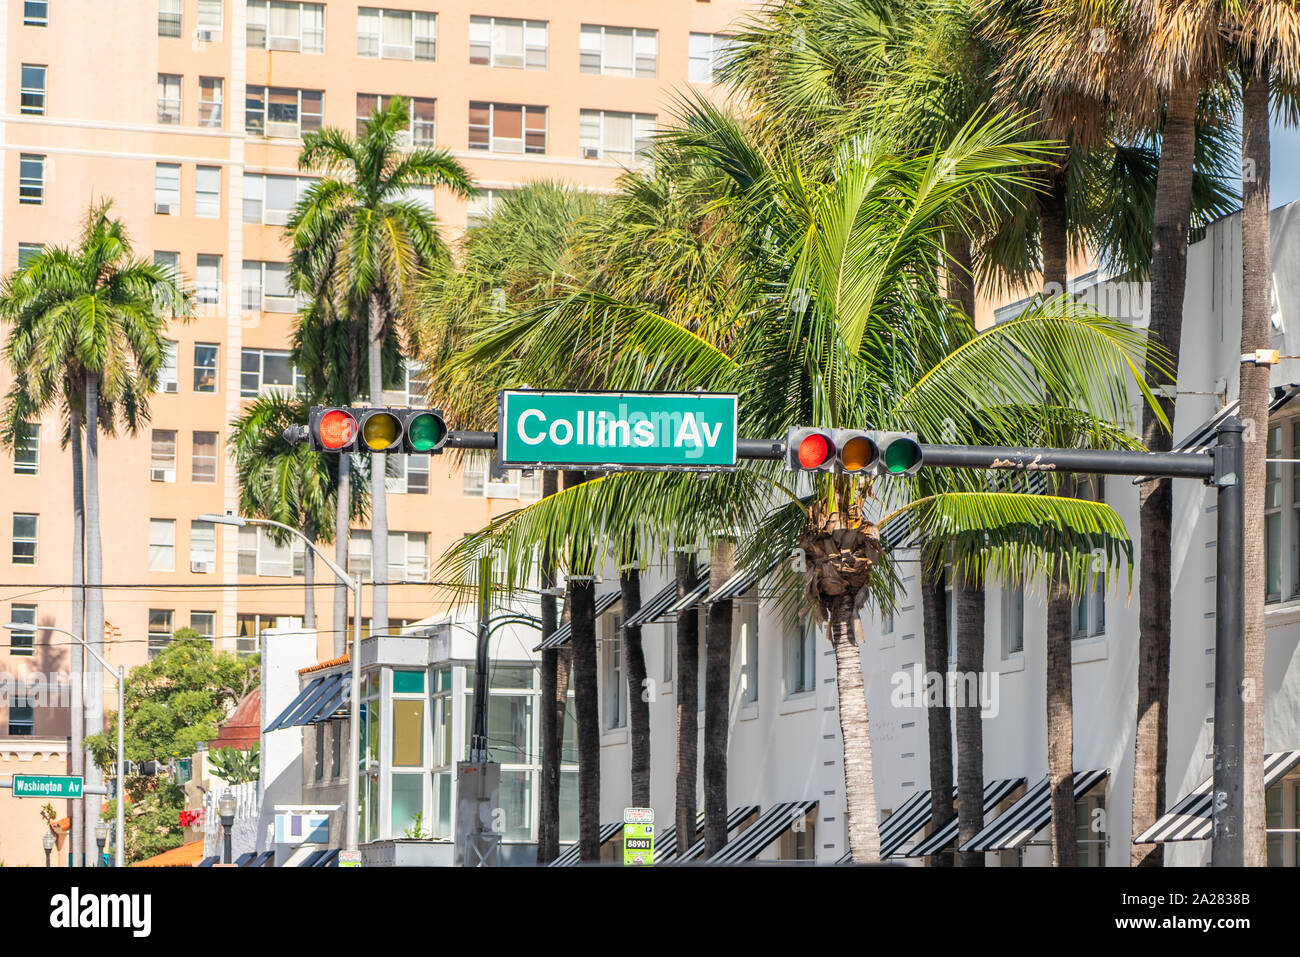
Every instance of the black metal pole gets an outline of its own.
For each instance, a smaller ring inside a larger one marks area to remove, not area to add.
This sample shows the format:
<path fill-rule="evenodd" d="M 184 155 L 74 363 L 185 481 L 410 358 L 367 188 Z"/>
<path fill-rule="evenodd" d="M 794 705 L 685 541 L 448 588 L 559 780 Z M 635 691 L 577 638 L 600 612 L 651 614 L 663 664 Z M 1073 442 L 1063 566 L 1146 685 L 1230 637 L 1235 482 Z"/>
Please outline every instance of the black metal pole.
<path fill-rule="evenodd" d="M 480 561 L 480 573 L 479 593 L 480 603 L 476 655 L 474 707 L 469 761 L 476 763 L 487 762 L 486 724 L 488 701 L 488 670 L 490 598 L 490 561 L 485 558 Z"/>
<path fill-rule="evenodd" d="M 225 817 L 222 820 L 224 832 L 224 847 L 223 864 L 230 864 L 232 860 L 233 817 L 227 825 Z"/>
<path fill-rule="evenodd" d="M 1214 705 L 1213 828 L 1210 863 L 1216 867 L 1239 867 L 1244 865 L 1243 801 L 1244 797 L 1244 701 L 1242 692 L 1245 670 L 1244 597 L 1244 492 L 1242 484 L 1242 423 L 1231 416 L 1218 427 L 1215 454 L 1217 497 L 1216 616 Z"/>

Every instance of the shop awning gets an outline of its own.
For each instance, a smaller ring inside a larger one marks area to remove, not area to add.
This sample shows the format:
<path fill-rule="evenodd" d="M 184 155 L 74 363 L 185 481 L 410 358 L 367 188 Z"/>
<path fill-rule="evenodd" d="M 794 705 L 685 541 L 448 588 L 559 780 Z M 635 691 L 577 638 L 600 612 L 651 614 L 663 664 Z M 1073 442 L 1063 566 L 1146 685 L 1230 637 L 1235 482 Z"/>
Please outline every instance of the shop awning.
<path fill-rule="evenodd" d="M 1179 801 L 1150 827 L 1134 839 L 1134 844 L 1147 844 L 1210 839 L 1213 831 L 1212 808 L 1213 776 L 1204 781 L 1193 791 Z M 1267 753 L 1264 762 L 1264 779 L 1266 788 L 1272 786 L 1300 764 L 1300 749 Z"/>
<path fill-rule="evenodd" d="M 572 636 L 572 622 L 569 621 L 560 626 L 551 636 L 534 648 L 534 651 L 555 648 L 569 641 Z M 596 597 L 594 615 L 597 619 L 621 601 L 621 590 L 615 589 Z"/>
<path fill-rule="evenodd" d="M 331 852 L 330 849 L 319 849 L 312 852 L 298 862 L 297 867 L 307 867 L 326 866 L 321 863 Z M 333 853 L 337 855 L 337 849 Z"/>
<path fill-rule="evenodd" d="M 314 709 L 314 714 L 305 720 L 298 722 L 302 724 L 313 723 L 319 723 L 333 717 L 344 705 L 350 701 L 351 687 L 350 674 L 345 674 L 335 693 L 323 704 Z"/>
<path fill-rule="evenodd" d="M 220 862 L 220 856 L 209 856 L 200 861 L 197 866 L 205 868 L 213 866 Z"/>
<path fill-rule="evenodd" d="M 266 727 L 265 732 L 269 732 L 279 729 L 302 725 L 316 717 L 320 709 L 328 704 L 343 685 L 347 684 L 348 673 L 341 672 L 327 676 L 315 678 L 306 685 L 280 715 Z"/>
<path fill-rule="evenodd" d="M 274 857 L 274 850 L 268 850 L 255 855 L 245 866 L 252 867 L 259 867 L 266 866 Z"/>
<path fill-rule="evenodd" d="M 668 584 L 642 605 L 637 614 L 630 617 L 627 622 L 631 626 L 650 624 L 657 621 L 669 614 L 678 601 L 677 586 L 675 580 Z M 708 565 L 697 568 L 697 577 L 703 577 L 707 589 Z"/>
<path fill-rule="evenodd" d="M 786 802 L 774 805 L 762 813 L 757 820 L 705 862 L 712 864 L 738 864 L 751 860 L 792 827 L 795 823 L 817 807 L 818 801 Z"/>
<path fill-rule="evenodd" d="M 1051 795 L 1049 778 L 1045 777 L 1010 807 L 959 848 L 963 851 L 997 851 L 1015 849 L 1025 844 L 1051 820 Z M 1075 771 L 1073 777 L 1073 797 L 1077 800 L 1108 777 L 1109 769 Z"/>
<path fill-rule="evenodd" d="M 907 852 L 906 857 L 921 857 L 937 853 L 945 849 L 957 838 L 959 826 L 958 818 L 954 816 L 942 827 Z M 995 780 L 986 784 L 984 788 L 982 806 L 983 815 L 987 816 L 1009 795 L 1017 788 L 1025 783 L 1022 777 Z"/>
<path fill-rule="evenodd" d="M 674 825 L 656 834 L 654 852 L 656 861 L 662 863 L 674 858 L 677 852 L 677 841 L 676 826 Z M 758 813 L 759 809 L 758 805 L 744 805 L 733 809 L 728 813 L 727 828 L 728 833 L 740 826 L 751 817 Z M 702 834 L 705 822 L 705 815 L 701 812 L 697 817 L 696 826 L 696 838 Z M 689 850 L 694 851 L 698 848 L 702 849 L 702 842 L 697 840 Z M 698 850 L 692 857 L 699 857 Z"/>
<path fill-rule="evenodd" d="M 577 866 L 581 860 L 580 842 L 574 842 L 564 849 L 548 866 L 556 867 Z M 620 821 L 601 825 L 599 833 L 599 844 L 603 845 L 621 832 L 624 824 Z"/>
<path fill-rule="evenodd" d="M 882 860 L 892 856 L 909 840 L 926 826 L 932 818 L 929 788 L 913 795 L 880 825 L 880 851 Z M 951 797 L 956 798 L 955 786 Z"/>
<path fill-rule="evenodd" d="M 682 597 L 671 604 L 664 612 L 668 615 L 675 615 L 690 609 L 700 603 L 708 593 L 710 588 L 709 579 L 706 571 L 701 571 L 702 579 Z"/>
<path fill-rule="evenodd" d="M 738 571 L 723 583 L 714 591 L 706 595 L 702 601 L 708 603 L 739 598 L 758 584 L 762 578 L 771 573 L 780 562 L 780 558 L 764 568 Z"/>
<path fill-rule="evenodd" d="M 318 867 L 328 867 L 337 866 L 337 860 L 340 853 L 340 849 L 329 849 L 323 856 L 319 858 L 313 866 Z"/>
<path fill-rule="evenodd" d="M 168 850 L 149 858 L 133 863 L 132 867 L 191 867 L 198 866 L 203 859 L 204 843 L 201 839 Z"/>
<path fill-rule="evenodd" d="M 238 856 L 234 862 L 237 867 L 248 866 L 255 857 L 256 856 L 255 852 L 246 852 Z"/>

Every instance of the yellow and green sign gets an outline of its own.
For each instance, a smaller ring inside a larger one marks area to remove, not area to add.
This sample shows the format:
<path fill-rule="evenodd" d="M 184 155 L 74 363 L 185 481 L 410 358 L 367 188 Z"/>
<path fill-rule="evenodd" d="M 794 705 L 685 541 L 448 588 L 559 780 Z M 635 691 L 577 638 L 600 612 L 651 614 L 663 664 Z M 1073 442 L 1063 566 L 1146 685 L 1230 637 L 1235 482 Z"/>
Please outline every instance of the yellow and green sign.
<path fill-rule="evenodd" d="M 624 865 L 648 866 L 654 864 L 654 813 L 652 808 L 625 808 L 625 817 L 623 835 Z"/>

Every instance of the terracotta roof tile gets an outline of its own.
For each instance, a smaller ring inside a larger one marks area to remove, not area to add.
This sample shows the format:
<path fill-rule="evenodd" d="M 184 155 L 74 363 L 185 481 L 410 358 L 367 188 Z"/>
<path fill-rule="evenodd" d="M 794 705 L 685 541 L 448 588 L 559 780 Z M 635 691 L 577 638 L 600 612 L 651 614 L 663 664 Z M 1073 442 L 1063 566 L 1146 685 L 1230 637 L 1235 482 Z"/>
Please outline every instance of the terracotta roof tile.
<path fill-rule="evenodd" d="M 347 664 L 350 660 L 350 655 L 346 653 L 339 657 L 319 662 L 314 665 L 299 669 L 299 674 L 305 674 L 338 666 L 343 664 Z"/>

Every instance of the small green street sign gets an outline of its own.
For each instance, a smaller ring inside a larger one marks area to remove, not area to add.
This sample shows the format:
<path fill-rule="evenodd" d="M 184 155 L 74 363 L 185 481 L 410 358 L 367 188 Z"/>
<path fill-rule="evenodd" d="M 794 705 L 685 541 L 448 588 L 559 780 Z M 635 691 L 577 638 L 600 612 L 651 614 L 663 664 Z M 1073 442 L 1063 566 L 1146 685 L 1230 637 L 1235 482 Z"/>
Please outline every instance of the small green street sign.
<path fill-rule="evenodd" d="M 625 865 L 645 866 L 654 864 L 654 813 L 652 808 L 625 808 L 623 837 L 624 855 L 623 861 Z"/>
<path fill-rule="evenodd" d="M 506 390 L 499 396 L 498 451 L 502 468 L 536 467 L 540 468 L 587 467 L 702 470 L 736 467 L 738 397 L 733 394 L 683 393 L 558 392 L 534 390 Z"/>
<path fill-rule="evenodd" d="M 33 797 L 51 799 L 67 798 L 74 799 L 82 797 L 84 779 L 80 776 L 18 775 L 12 777 L 12 792 L 15 797 Z"/>

